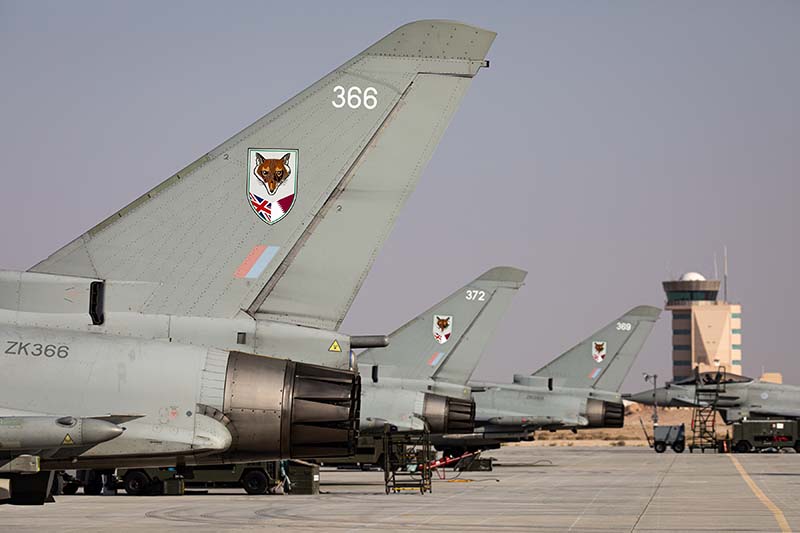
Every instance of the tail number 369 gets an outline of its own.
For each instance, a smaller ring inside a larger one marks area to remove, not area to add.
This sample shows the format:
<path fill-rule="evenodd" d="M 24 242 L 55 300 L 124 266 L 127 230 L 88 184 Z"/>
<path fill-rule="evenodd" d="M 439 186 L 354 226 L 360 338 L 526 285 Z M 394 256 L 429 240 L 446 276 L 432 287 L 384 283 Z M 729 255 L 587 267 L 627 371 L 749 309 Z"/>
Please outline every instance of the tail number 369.
<path fill-rule="evenodd" d="M 372 86 L 363 89 L 357 86 L 352 86 L 346 89 L 340 85 L 333 88 L 334 93 L 336 98 L 331 102 L 334 108 L 340 109 L 346 106 L 352 109 L 357 109 L 361 107 L 371 110 L 375 108 L 378 102 L 377 97 L 377 90 Z"/>

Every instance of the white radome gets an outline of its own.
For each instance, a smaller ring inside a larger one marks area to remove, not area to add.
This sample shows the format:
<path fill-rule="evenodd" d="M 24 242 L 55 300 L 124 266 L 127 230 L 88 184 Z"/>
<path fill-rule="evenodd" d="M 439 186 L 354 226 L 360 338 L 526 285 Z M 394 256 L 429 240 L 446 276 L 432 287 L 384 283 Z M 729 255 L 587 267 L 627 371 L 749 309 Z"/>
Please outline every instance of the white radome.
<path fill-rule="evenodd" d="M 706 278 L 701 274 L 697 272 L 687 272 L 681 276 L 680 281 L 706 281 Z"/>

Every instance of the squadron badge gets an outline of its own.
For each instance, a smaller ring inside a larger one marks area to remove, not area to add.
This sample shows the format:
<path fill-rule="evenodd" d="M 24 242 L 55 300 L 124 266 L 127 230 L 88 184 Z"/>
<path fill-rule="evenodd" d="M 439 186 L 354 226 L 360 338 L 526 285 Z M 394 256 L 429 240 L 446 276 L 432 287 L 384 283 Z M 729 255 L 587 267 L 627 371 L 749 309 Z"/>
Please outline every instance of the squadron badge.
<path fill-rule="evenodd" d="M 606 355 L 607 351 L 607 341 L 592 341 L 592 357 L 595 362 L 599 363 L 603 361 Z"/>
<path fill-rule="evenodd" d="M 451 316 L 434 315 L 433 320 L 433 335 L 436 341 L 440 344 L 446 343 L 450 338 L 452 331 L 452 325 L 453 317 Z"/>
<path fill-rule="evenodd" d="M 285 216 L 291 209 L 296 199 L 298 170 L 298 149 L 260 149 L 250 148 L 248 152 L 247 185 L 248 202 L 258 217 L 268 224 L 275 224 Z"/>

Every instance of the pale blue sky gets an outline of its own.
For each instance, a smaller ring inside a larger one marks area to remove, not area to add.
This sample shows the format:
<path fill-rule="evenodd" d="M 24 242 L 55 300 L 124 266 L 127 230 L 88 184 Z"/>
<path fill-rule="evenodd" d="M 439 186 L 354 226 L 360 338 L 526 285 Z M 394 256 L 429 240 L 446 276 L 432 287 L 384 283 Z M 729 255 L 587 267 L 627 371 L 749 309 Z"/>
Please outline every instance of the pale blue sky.
<path fill-rule="evenodd" d="M 730 295 L 744 305 L 744 373 L 758 375 L 763 365 L 800 385 L 800 363 L 795 332 L 800 291 L 795 284 L 800 133 L 800 3 L 796 2 L 399 2 L 0 2 L 0 268 L 24 270 L 401 24 L 419 18 L 450 18 L 498 31 L 489 68 L 478 76 L 373 268 L 343 327 L 349 333 L 389 332 L 495 263 L 529 269 L 530 275 L 477 373 L 479 379 L 509 380 L 513 372 L 530 372 L 637 303 L 664 304 L 660 281 L 690 269 L 712 274 L 713 254 L 727 244 L 730 256 Z M 658 324 L 628 381 L 628 390 L 642 389 L 641 370 L 670 374 L 670 323 L 667 315 Z M 479 184 L 502 182 L 507 195 L 489 202 Z"/>

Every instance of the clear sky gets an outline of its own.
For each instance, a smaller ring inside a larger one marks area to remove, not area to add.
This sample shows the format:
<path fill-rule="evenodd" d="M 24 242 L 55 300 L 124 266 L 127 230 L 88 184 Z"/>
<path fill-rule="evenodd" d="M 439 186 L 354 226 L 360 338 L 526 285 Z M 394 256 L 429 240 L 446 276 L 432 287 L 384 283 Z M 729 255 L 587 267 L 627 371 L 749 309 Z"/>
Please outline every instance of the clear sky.
<path fill-rule="evenodd" d="M 387 333 L 493 265 L 508 264 L 529 270 L 529 277 L 475 374 L 478 379 L 509 380 L 512 373 L 533 371 L 634 304 L 664 305 L 661 281 L 693 269 L 712 276 L 714 252 L 730 251 L 730 299 L 743 303 L 743 372 L 758 376 L 762 369 L 784 372 L 785 382 L 800 384 L 800 356 L 796 332 L 800 295 L 796 284 L 800 137 L 800 2 L 681 2 L 331 2 L 54 2 L 0 1 L 0 269 L 26 269 L 400 25 L 422 17 L 454 19 L 498 31 L 489 68 L 479 74 L 381 253 L 342 328 L 349 333 Z M 642 370 L 670 375 L 670 319 L 665 312 L 637 362 L 625 388 L 643 389 Z M 488 198 L 481 187 L 489 180 L 503 183 L 504 196 Z"/>

